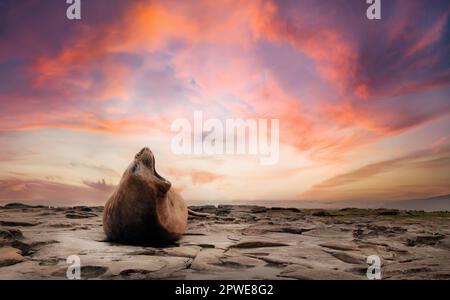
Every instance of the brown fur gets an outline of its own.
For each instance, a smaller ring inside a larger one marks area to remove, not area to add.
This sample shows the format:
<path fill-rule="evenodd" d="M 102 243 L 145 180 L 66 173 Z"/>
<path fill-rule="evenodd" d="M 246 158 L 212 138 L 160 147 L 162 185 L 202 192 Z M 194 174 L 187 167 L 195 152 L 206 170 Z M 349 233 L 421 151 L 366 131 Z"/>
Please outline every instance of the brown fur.
<path fill-rule="evenodd" d="M 156 171 L 153 153 L 147 148 L 143 148 L 135 157 L 133 161 L 124 173 L 119 185 L 106 203 L 103 218 L 103 225 L 105 233 L 110 241 L 120 242 L 160 244 L 176 240 L 186 231 L 188 210 L 184 201 L 180 195 L 171 188 L 171 183 L 160 176 Z"/>

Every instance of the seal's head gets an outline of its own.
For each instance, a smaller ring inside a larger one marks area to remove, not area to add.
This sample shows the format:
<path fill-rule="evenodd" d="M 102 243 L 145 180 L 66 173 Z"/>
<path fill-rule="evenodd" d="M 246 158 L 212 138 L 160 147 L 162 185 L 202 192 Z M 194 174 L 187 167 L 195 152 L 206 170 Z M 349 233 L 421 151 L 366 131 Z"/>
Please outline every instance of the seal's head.
<path fill-rule="evenodd" d="M 136 154 L 134 160 L 130 165 L 124 174 L 124 178 L 127 178 L 130 182 L 132 184 L 142 185 L 143 184 L 152 189 L 155 197 L 160 197 L 165 195 L 169 190 L 171 186 L 171 183 L 160 175 L 156 171 L 154 155 L 150 149 L 145 146 L 141 151 Z"/>

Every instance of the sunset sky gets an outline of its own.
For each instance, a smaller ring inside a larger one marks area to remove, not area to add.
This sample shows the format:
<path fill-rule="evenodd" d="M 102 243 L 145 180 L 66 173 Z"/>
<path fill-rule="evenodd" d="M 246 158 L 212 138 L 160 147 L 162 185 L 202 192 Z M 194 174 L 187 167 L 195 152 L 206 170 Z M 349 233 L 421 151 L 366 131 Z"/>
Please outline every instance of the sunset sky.
<path fill-rule="evenodd" d="M 446 0 L 382 0 L 382 20 L 371 21 L 366 18 L 366 0 L 206 1 L 82 0 L 82 20 L 67 20 L 65 0 L 0 0 L 0 202 L 24 201 L 53 204 L 104 204 L 136 152 L 146 145 L 155 153 L 158 169 L 188 201 L 303 200 L 395 200 L 450 194 L 450 2 Z M 192 118 L 195 110 L 202 110 L 206 118 L 276 118 L 280 120 L 280 161 L 272 166 L 261 166 L 258 156 L 238 155 L 173 155 L 169 146 L 174 135 L 169 126 L 177 118 Z"/>

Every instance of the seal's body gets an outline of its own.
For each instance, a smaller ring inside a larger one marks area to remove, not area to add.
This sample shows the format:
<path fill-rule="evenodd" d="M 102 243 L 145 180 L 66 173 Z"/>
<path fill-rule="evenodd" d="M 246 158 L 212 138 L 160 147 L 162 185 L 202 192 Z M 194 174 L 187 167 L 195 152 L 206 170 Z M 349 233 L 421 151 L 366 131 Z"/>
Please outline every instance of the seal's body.
<path fill-rule="evenodd" d="M 124 173 L 119 185 L 105 205 L 103 220 L 104 231 L 110 241 L 118 242 L 139 243 L 159 244 L 177 240 L 186 231 L 188 210 L 182 197 L 171 188 L 171 183 L 156 173 L 154 154 L 147 148 L 143 148 L 135 157 L 133 161 Z"/>

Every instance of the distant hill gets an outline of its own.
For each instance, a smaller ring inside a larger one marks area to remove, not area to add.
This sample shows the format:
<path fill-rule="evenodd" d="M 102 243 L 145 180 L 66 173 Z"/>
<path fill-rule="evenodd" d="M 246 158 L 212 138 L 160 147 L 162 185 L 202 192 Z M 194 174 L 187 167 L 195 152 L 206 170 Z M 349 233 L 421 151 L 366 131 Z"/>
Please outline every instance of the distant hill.
<path fill-rule="evenodd" d="M 412 210 L 435 211 L 450 211 L 450 195 L 443 195 L 441 196 L 433 197 L 421 199 L 417 199 L 397 201 L 388 201 L 384 202 L 383 206 L 387 208 L 392 208 L 404 210 Z"/>

